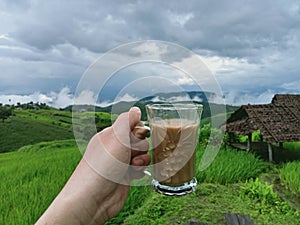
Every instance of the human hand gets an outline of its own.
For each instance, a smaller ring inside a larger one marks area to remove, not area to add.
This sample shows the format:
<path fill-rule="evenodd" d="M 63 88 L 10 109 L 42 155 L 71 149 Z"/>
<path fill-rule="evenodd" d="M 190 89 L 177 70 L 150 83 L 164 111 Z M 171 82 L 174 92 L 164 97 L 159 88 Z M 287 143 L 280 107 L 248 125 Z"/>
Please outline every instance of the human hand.
<path fill-rule="evenodd" d="M 143 171 L 150 162 L 150 157 L 147 151 L 149 146 L 148 142 L 145 138 L 147 131 L 143 129 L 136 129 L 135 126 L 139 125 L 141 113 L 137 107 L 132 107 L 129 112 L 120 115 L 111 127 L 105 129 L 93 136 L 88 145 L 85 154 L 69 180 L 63 189 L 45 213 L 37 223 L 38 224 L 103 224 L 108 220 L 115 216 L 122 208 L 128 196 L 131 181 L 136 178 L 140 178 L 144 175 Z"/>
<path fill-rule="evenodd" d="M 133 106 L 129 112 L 121 114 L 113 124 L 112 126 L 105 129 L 93 137 L 88 144 L 87 149 L 84 155 L 84 158 L 87 164 L 97 173 L 101 176 L 109 180 L 119 183 L 129 185 L 133 178 L 139 178 L 144 175 L 143 170 L 150 162 L 150 157 L 147 153 L 149 147 L 149 143 L 145 138 L 147 131 L 146 129 L 140 129 L 134 128 L 138 125 L 142 125 L 140 123 L 141 112 L 139 108 Z"/>

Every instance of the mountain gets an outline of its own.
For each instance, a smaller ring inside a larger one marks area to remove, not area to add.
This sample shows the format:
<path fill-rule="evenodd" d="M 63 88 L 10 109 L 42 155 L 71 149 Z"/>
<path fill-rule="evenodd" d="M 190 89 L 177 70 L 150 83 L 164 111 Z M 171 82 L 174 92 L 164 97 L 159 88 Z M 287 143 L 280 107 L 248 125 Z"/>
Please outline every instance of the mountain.
<path fill-rule="evenodd" d="M 215 93 L 205 92 L 198 92 L 195 91 L 191 92 L 187 92 L 183 93 L 179 92 L 161 93 L 155 94 L 157 95 L 148 96 L 138 101 L 126 102 L 125 101 L 117 102 L 111 105 L 104 107 L 88 105 L 76 105 L 76 111 L 86 111 L 105 112 L 115 114 L 119 114 L 128 111 L 132 106 L 136 106 L 140 108 L 142 112 L 142 120 L 146 120 L 146 115 L 145 106 L 152 103 L 175 102 L 188 102 L 192 101 L 195 103 L 201 103 L 203 106 L 202 119 L 207 118 L 212 116 L 210 111 L 213 111 L 215 115 L 224 112 L 224 105 L 220 104 L 212 103 L 208 102 L 215 97 Z M 235 111 L 238 107 L 237 106 L 225 105 L 227 113 L 231 113 Z M 62 110 L 72 111 L 73 106 L 68 106 Z"/>

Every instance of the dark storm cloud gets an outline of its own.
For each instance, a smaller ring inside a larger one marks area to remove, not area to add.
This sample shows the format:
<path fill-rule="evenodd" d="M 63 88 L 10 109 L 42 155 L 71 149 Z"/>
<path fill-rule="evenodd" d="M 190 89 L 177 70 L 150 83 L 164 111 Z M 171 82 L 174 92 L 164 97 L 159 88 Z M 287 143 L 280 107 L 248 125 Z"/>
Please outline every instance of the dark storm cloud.
<path fill-rule="evenodd" d="M 256 91 L 260 93 L 267 90 L 275 91 L 298 92 L 300 66 L 297 60 L 300 56 L 300 3 L 294 0 L 280 1 L 262 0 L 244 1 L 235 0 L 187 1 L 99 1 L 95 0 L 85 1 L 63 1 L 59 0 L 47 1 L 35 1 L 31 0 L 15 1 L 4 0 L 0 2 L 0 63 L 1 70 L 6 72 L 0 74 L 2 81 L 0 85 L 1 93 L 20 89 L 24 78 L 30 82 L 36 81 L 35 85 L 30 86 L 32 90 L 47 86 L 47 90 L 55 90 L 63 85 L 70 86 L 77 82 L 84 71 L 95 59 L 107 51 L 119 45 L 134 41 L 153 39 L 173 42 L 188 48 L 202 55 L 207 61 L 225 91 L 233 90 L 237 91 L 246 89 L 250 92 Z M 177 53 L 162 56 L 166 62 L 171 61 Z M 245 80 L 251 80 L 250 86 Z"/>
<path fill-rule="evenodd" d="M 104 52 L 115 46 L 125 42 L 143 39 L 153 39 L 173 41 L 193 49 L 207 49 L 223 55 L 240 57 L 256 55 L 259 49 L 269 47 L 286 48 L 286 42 L 290 35 L 293 35 L 293 30 L 298 30 L 300 22 L 299 7 L 292 2 L 272 1 L 216 1 L 178 1 L 172 4 L 168 1 L 57 1 L 46 2 L 38 1 L 24 3 L 26 7 L 20 5 L 23 10 L 14 18 L 16 29 L 11 32 L 14 37 L 23 42 L 41 49 L 49 48 L 55 45 L 68 42 L 78 47 L 83 47 L 93 51 Z M 17 7 L 16 2 L 13 7 Z"/>

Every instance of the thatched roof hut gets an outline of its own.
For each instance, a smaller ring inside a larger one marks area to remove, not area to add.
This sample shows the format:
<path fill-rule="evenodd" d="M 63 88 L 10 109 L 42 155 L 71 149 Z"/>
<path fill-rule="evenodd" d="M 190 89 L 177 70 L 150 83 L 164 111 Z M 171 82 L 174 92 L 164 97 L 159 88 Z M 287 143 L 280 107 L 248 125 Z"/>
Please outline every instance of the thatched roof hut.
<path fill-rule="evenodd" d="M 227 132 L 242 135 L 248 135 L 255 131 L 259 130 L 262 136 L 269 144 L 273 142 L 281 143 L 286 142 L 293 142 L 300 141 L 300 95 L 277 94 L 273 98 L 271 104 L 251 105 L 243 105 L 230 116 L 227 121 L 226 126 L 222 126 Z"/>
<path fill-rule="evenodd" d="M 271 103 L 274 104 L 285 105 L 287 105 L 292 106 L 290 105 L 298 106 L 299 108 L 300 102 L 300 95 L 298 94 L 275 94 L 273 98 Z"/>

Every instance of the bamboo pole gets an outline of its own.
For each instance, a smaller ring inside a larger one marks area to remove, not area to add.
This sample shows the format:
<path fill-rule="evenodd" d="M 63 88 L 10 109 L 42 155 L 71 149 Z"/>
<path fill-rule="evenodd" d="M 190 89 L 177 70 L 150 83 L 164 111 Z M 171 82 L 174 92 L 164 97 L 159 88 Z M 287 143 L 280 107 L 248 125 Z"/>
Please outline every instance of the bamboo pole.
<path fill-rule="evenodd" d="M 269 157 L 269 161 L 272 162 L 273 160 L 273 156 L 271 143 L 268 143 L 268 149 Z"/>

